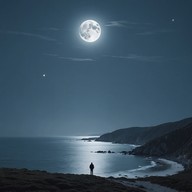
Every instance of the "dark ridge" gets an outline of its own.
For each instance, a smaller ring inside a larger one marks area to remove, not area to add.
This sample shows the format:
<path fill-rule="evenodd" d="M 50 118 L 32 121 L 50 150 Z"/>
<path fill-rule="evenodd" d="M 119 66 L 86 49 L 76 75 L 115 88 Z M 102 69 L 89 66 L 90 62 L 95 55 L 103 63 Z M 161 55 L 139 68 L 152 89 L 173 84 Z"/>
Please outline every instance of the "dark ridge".
<path fill-rule="evenodd" d="M 182 163 L 186 168 L 190 168 L 192 164 L 192 123 L 189 123 L 189 124 L 182 127 L 162 136 L 150 141 L 144 145 L 139 147 L 135 148 L 131 153 L 135 155 L 150 156 L 154 156 L 161 157 L 170 158 Z"/>
<path fill-rule="evenodd" d="M 142 145 L 154 139 L 169 133 L 177 129 L 179 129 L 183 127 L 189 125 L 187 124 L 192 123 L 192 118 L 188 118 L 175 122 L 171 122 L 155 126 L 149 127 L 136 127 L 120 129 L 113 132 L 102 135 L 97 139 L 95 140 L 98 141 L 110 142 L 119 143 L 124 143 L 131 144 Z"/>

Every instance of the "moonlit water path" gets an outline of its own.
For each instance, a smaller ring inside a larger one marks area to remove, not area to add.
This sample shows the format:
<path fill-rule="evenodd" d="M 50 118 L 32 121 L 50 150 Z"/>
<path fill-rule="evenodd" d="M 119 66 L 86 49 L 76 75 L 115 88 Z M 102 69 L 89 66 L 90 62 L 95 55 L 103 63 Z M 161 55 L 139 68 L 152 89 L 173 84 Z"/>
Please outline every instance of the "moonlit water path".
<path fill-rule="evenodd" d="M 51 172 L 71 173 L 78 174 L 89 174 L 89 165 L 92 161 L 95 165 L 94 174 L 96 175 L 108 177 L 109 176 L 125 176 L 132 177 L 145 176 L 146 172 L 143 171 L 155 166 L 155 162 L 150 159 L 129 155 L 123 155 L 118 152 L 131 150 L 134 146 L 126 144 L 116 144 L 101 142 L 87 142 L 80 139 L 84 137 L 54 137 L 50 138 L 0 138 L 0 167 L 19 168 L 23 168 L 45 170 Z M 182 166 L 173 163 L 172 164 L 172 175 L 176 170 L 176 172 L 181 170 Z M 94 153 L 97 151 L 107 151 L 109 150 L 115 152 L 110 154 L 106 153 Z M 169 174 L 169 170 L 160 174 L 166 175 Z M 159 174 L 157 173 L 153 172 L 153 174 Z M 146 174 L 150 175 L 150 172 Z M 171 164 L 170 162 L 167 163 Z"/>
<path fill-rule="evenodd" d="M 121 171 L 135 169 L 141 166 L 145 166 L 150 165 L 150 161 L 140 157 L 131 156 L 127 155 L 123 155 L 118 152 L 125 150 L 129 150 L 133 146 L 126 144 L 116 144 L 100 142 L 90 142 L 79 140 L 83 137 L 56 137 L 52 138 L 0 138 L 0 167 L 26 168 L 31 169 L 35 169 L 46 170 L 52 172 L 72 173 L 79 174 L 86 174 L 90 172 L 88 167 L 91 161 L 95 164 L 95 168 L 94 173 L 97 175 L 103 175 Z M 110 150 L 116 152 L 113 154 L 106 154 L 94 153 L 99 150 L 104 151 Z"/>

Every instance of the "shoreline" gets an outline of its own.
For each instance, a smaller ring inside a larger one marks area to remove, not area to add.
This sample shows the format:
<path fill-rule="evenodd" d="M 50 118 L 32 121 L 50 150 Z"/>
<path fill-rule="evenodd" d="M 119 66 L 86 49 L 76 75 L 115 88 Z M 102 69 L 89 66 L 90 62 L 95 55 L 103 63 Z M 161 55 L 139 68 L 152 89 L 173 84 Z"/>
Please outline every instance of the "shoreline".
<path fill-rule="evenodd" d="M 143 166 L 139 167 L 135 169 L 122 171 L 108 173 L 98 174 L 98 176 L 105 177 L 105 178 L 110 177 L 119 178 L 124 177 L 128 179 L 132 179 L 143 178 L 154 176 L 161 177 L 171 176 L 177 174 L 182 171 L 185 171 L 185 167 L 184 164 L 181 163 L 176 161 L 159 157 L 147 157 L 145 158 L 151 160 L 151 165 Z M 135 148 L 141 145 L 139 145 L 131 144 L 127 144 Z M 104 142 L 106 141 L 101 141 Z M 111 143 L 113 142 L 108 142 Z M 118 143 L 113 143 L 116 144 Z"/>
<path fill-rule="evenodd" d="M 118 172 L 105 174 L 99 175 L 97 176 L 106 177 L 112 177 L 117 178 L 124 177 L 130 179 L 144 178 L 154 176 L 159 176 L 164 177 L 174 175 L 180 172 L 185 170 L 183 165 L 178 163 L 177 162 L 161 158 L 156 158 L 158 159 L 152 159 L 151 161 L 151 165 L 140 167 L 136 169 L 121 171 Z"/>
<path fill-rule="evenodd" d="M 160 191 L 171 192 L 183 191 L 190 192 L 192 189 L 191 179 L 192 170 L 185 171 L 175 175 L 166 177 L 154 177 L 138 178 L 134 179 L 122 177 L 120 178 L 116 178 L 110 177 L 106 178 L 94 175 L 82 174 L 81 175 L 77 174 L 51 173 L 46 171 L 22 169 L 10 168 L 0 168 L 0 191 L 56 191 L 60 192 L 61 190 L 68 192 L 73 190 L 75 192 L 84 192 L 91 191 L 89 192 L 100 191 L 104 188 L 106 192 L 116 191 L 117 192 L 126 192 L 130 191 L 138 192 L 142 192 L 146 191 L 151 192 L 162 192 Z M 160 159 L 161 162 L 166 163 L 170 163 L 169 160 Z"/>

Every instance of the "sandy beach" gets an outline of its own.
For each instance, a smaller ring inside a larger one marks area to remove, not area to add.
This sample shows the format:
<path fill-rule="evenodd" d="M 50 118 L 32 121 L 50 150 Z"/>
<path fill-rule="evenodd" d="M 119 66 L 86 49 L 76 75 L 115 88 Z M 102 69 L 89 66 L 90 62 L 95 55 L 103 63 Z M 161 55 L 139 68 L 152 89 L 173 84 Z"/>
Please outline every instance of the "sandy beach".
<path fill-rule="evenodd" d="M 115 178 L 123 177 L 128 178 L 134 179 L 139 178 L 154 176 L 168 176 L 176 174 L 184 170 L 184 166 L 176 162 L 165 159 L 159 158 L 157 159 L 151 161 L 151 165 L 140 167 L 139 167 L 136 169 L 124 171 L 117 172 L 115 173 L 106 174 L 103 176 L 108 177 L 112 176 Z"/>

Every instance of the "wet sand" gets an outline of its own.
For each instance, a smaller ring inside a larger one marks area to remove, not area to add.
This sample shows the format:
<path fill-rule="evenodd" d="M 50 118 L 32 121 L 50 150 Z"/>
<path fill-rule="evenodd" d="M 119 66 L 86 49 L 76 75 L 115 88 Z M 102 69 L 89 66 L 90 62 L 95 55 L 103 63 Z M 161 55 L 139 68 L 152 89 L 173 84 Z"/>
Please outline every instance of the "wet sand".
<path fill-rule="evenodd" d="M 152 161 L 151 160 L 151 165 L 137 168 L 137 169 L 130 170 L 117 172 L 115 173 L 111 173 L 111 175 L 104 175 L 107 177 L 111 176 L 117 178 L 121 177 L 130 178 L 134 178 L 134 179 L 138 178 L 142 178 L 152 176 L 167 176 L 176 174 L 184 170 L 184 166 L 176 162 L 164 159 L 159 158 Z"/>

